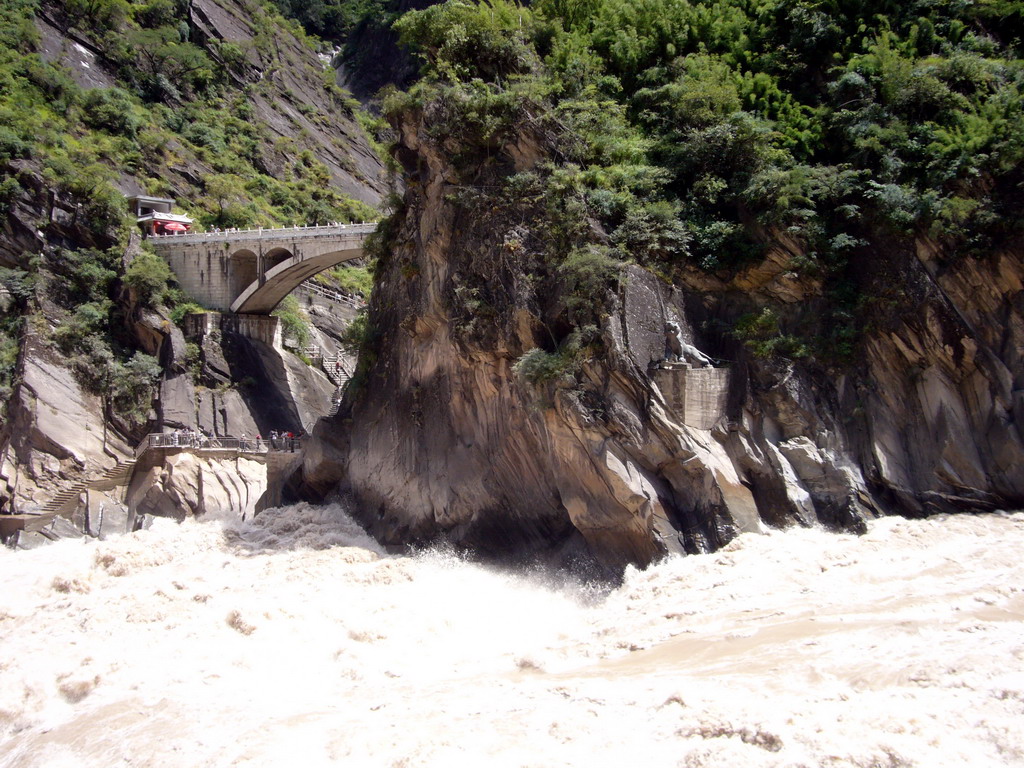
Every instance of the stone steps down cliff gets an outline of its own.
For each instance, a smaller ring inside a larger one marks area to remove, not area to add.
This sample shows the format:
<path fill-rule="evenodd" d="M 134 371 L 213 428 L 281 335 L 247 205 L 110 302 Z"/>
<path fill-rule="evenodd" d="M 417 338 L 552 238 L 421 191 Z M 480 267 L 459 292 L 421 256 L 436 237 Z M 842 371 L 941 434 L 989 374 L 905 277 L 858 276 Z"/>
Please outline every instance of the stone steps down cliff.
<path fill-rule="evenodd" d="M 331 357 L 325 357 L 323 361 L 323 367 L 327 375 L 336 387 L 332 397 L 332 404 L 328 414 L 328 418 L 336 415 L 340 407 L 346 386 L 353 376 L 339 353 Z"/>
<path fill-rule="evenodd" d="M 36 532 L 50 540 L 57 540 L 61 537 L 47 528 L 60 516 L 68 517 L 74 511 L 79 503 L 81 494 L 88 490 L 111 490 L 118 486 L 127 485 L 137 459 L 130 459 L 121 462 L 103 472 L 99 477 L 90 480 L 82 481 L 58 493 L 48 503 L 37 509 L 21 513 L 0 515 L 0 540 L 9 545 L 18 541 L 18 532 Z"/>
<path fill-rule="evenodd" d="M 334 417 L 339 411 L 342 402 L 345 386 L 339 386 L 335 391 L 332 397 L 332 404 L 327 417 Z"/>
<path fill-rule="evenodd" d="M 136 462 L 135 458 L 120 462 L 102 473 L 98 478 L 78 483 L 60 492 L 45 505 L 38 510 L 38 514 L 54 516 L 68 514 L 78 502 L 80 495 L 87 490 L 110 490 L 118 486 L 126 484 Z"/>
<path fill-rule="evenodd" d="M 351 378 L 351 374 L 340 354 L 326 355 L 322 358 L 322 366 L 325 373 L 338 390 L 343 389 L 344 387 Z M 338 396 L 337 389 L 332 400 Z"/>

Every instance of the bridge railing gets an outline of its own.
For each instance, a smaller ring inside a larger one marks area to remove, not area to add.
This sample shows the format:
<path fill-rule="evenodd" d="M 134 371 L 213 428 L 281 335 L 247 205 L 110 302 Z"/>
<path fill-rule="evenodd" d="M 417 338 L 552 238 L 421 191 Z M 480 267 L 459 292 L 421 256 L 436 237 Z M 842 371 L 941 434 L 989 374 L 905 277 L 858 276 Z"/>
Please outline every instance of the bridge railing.
<path fill-rule="evenodd" d="M 377 222 L 354 224 L 335 224 L 294 227 L 216 230 L 207 232 L 174 233 L 150 235 L 148 239 L 153 242 L 162 244 L 172 242 L 200 242 L 214 240 L 228 240 L 232 241 L 247 240 L 273 239 L 283 237 L 314 237 L 347 234 L 363 235 L 373 233 L 377 227 Z"/>
<path fill-rule="evenodd" d="M 169 433 L 153 433 L 144 438 L 135 451 L 136 459 L 151 448 L 182 448 L 195 451 L 231 451 L 260 454 L 276 451 L 294 451 L 301 448 L 301 438 L 283 438 L 265 439 L 229 437 L 211 437 L 191 432 L 171 432 Z"/>

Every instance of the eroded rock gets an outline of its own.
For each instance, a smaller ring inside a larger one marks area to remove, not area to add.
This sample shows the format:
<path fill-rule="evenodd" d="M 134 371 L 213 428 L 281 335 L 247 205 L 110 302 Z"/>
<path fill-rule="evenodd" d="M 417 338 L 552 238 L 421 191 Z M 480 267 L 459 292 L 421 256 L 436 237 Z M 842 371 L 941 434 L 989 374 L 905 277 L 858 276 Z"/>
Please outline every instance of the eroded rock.
<path fill-rule="evenodd" d="M 741 315 L 772 305 L 783 318 L 814 315 L 826 302 L 820 281 L 793 271 L 799 247 L 780 233 L 763 262 L 726 276 L 684 266 L 674 289 L 636 265 L 627 269 L 600 330 L 602 351 L 569 380 L 531 386 L 513 373 L 512 364 L 531 348 L 551 348 L 558 297 L 532 295 L 519 259 L 530 236 L 523 217 L 491 207 L 474 219 L 453 194 L 460 180 L 443 137 L 435 139 L 424 126 L 430 115 L 414 115 L 400 126 L 397 154 L 411 180 L 392 253 L 378 265 L 379 281 L 371 307 L 371 322 L 379 337 L 363 388 L 351 394 L 337 420 L 320 423 L 303 471 L 308 491 L 325 494 L 340 485 L 361 499 L 364 521 L 384 542 L 401 544 L 445 538 L 488 555 L 550 551 L 581 537 L 592 555 L 609 569 L 648 562 L 666 551 L 702 551 L 723 545 L 739 531 L 818 522 L 840 530 L 863 531 L 865 518 L 884 512 L 979 510 L 1024 503 L 1024 458 L 1017 424 L 1023 410 L 1021 259 L 1011 254 L 943 261 L 934 249 L 907 255 L 899 276 L 907 287 L 904 313 L 882 316 L 860 349 L 861 364 L 832 369 L 812 359 L 759 358 L 727 332 L 702 336 L 704 327 L 731 327 Z M 664 355 L 664 327 L 678 322 L 685 341 L 732 364 L 690 414 L 685 394 L 671 387 L 671 373 L 656 386 L 649 367 Z M 496 167 L 517 168 L 538 152 L 520 136 L 503 148 L 492 148 Z M 465 311 L 474 302 L 490 314 Z"/>

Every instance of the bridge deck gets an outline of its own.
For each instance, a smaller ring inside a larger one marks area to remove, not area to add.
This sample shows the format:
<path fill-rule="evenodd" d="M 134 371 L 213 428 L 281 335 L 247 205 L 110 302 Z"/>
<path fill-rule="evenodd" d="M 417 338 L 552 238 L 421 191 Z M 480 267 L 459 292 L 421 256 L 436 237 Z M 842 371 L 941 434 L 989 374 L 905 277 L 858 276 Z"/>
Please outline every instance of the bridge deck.
<path fill-rule="evenodd" d="M 278 228 L 234 229 L 187 233 L 171 233 L 160 235 L 150 235 L 148 240 L 155 245 L 204 243 L 209 241 L 226 242 L 250 242 L 262 240 L 299 239 L 326 237 L 334 237 L 342 235 L 368 235 L 376 231 L 377 222 L 352 224 L 335 224 Z"/>

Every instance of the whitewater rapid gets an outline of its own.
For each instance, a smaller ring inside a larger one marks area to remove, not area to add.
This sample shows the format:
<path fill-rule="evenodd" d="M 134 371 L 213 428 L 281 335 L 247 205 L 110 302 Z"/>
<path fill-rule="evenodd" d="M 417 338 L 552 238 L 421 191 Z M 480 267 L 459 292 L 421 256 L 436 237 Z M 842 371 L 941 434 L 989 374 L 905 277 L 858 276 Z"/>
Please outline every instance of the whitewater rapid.
<path fill-rule="evenodd" d="M 669 559 L 643 572 L 630 571 L 619 589 L 600 588 L 538 573 L 502 573 L 438 551 L 398 557 L 385 554 L 339 507 L 298 506 L 267 511 L 252 522 L 157 522 L 151 529 L 107 541 L 66 541 L 38 550 L 0 553 L 0 767 L 185 766 L 737 766 L 1024 766 L 1024 515 L 957 516 L 915 521 L 892 518 L 876 521 L 862 538 L 801 529 L 741 537 L 718 554 Z"/>

